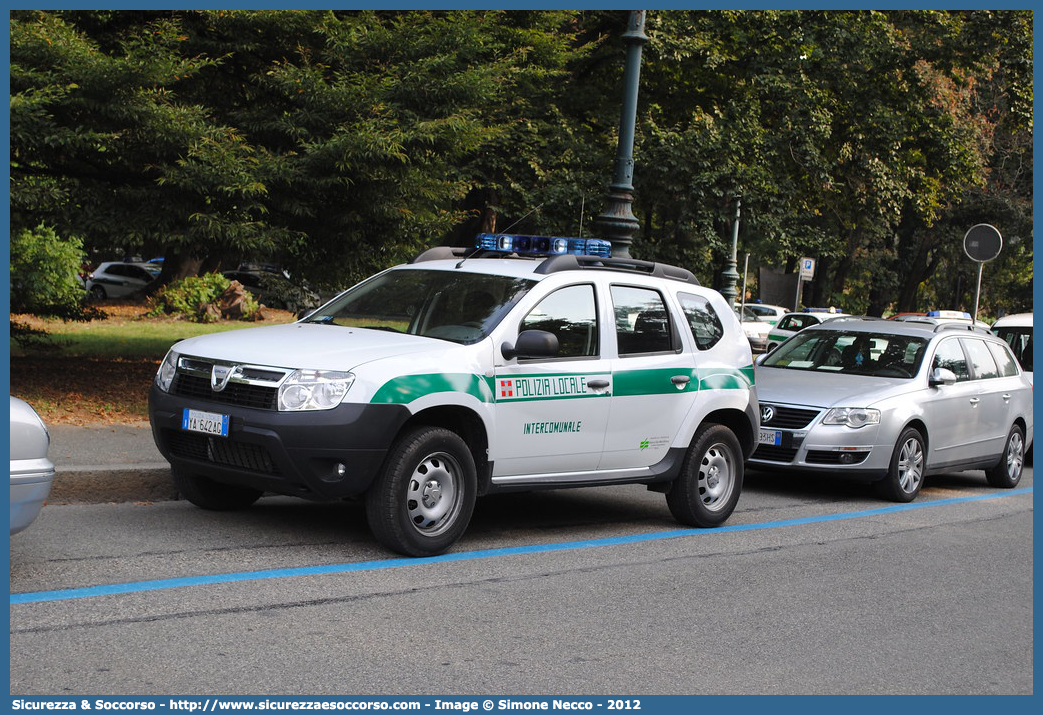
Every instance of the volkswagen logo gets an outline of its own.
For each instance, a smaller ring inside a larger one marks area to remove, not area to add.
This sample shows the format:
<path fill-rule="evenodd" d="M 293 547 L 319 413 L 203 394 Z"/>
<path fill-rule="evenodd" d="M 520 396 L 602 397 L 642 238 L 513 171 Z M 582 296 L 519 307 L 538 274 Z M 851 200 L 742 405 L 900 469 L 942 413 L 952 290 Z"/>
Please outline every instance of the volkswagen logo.
<path fill-rule="evenodd" d="M 775 416 L 775 409 L 771 406 L 763 406 L 761 412 L 761 422 L 766 423 L 770 422 Z"/>

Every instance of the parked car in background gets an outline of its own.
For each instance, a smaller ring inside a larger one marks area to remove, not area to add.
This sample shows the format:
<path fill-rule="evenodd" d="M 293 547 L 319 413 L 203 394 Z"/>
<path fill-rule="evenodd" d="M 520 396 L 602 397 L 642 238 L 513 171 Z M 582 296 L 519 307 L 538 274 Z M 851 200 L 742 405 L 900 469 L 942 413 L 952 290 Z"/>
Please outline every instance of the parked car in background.
<path fill-rule="evenodd" d="M 873 483 L 883 497 L 900 502 L 912 501 L 920 491 L 925 476 L 944 471 L 983 469 L 991 486 L 1010 489 L 1020 482 L 1025 455 L 1033 440 L 1032 385 L 1005 341 L 983 329 L 955 324 L 930 325 L 912 322 L 872 321 L 833 321 L 806 329 L 757 362 L 755 378 L 761 409 L 759 445 L 748 463 L 752 467 L 863 479 Z"/>
<path fill-rule="evenodd" d="M 1033 337 L 1032 313 L 1021 313 L 1005 316 L 997 320 L 992 326 L 992 331 L 1007 342 L 1018 361 L 1031 380 L 1033 369 L 1032 365 Z"/>
<path fill-rule="evenodd" d="M 787 313 L 780 318 L 776 325 L 772 327 L 767 340 L 766 348 L 769 353 L 790 337 L 806 327 L 820 324 L 825 321 L 840 318 L 852 317 L 847 314 L 829 310 L 814 310 L 806 309 L 805 311 Z"/>
<path fill-rule="evenodd" d="M 753 353 L 762 353 L 766 351 L 767 339 L 772 325 L 760 317 L 757 313 L 750 309 L 750 306 L 745 306 L 740 317 L 741 324 L 745 335 L 750 343 L 751 349 Z"/>
<path fill-rule="evenodd" d="M 975 322 L 970 314 L 966 311 L 946 310 L 935 310 L 925 313 L 901 313 L 890 317 L 889 319 L 904 322 L 917 322 L 935 325 L 946 323 L 959 323 L 970 325 Z M 984 327 L 984 324 L 978 323 Z"/>
<path fill-rule="evenodd" d="M 757 315 L 760 319 L 766 322 L 770 325 L 774 325 L 789 311 L 785 308 L 780 306 L 760 303 L 746 303 L 744 307 L 747 308 Z"/>
<path fill-rule="evenodd" d="M 289 279 L 284 273 L 265 270 L 245 270 L 241 266 L 239 270 L 224 271 L 222 275 L 243 285 L 260 303 L 272 308 L 286 310 L 298 314 L 318 307 L 322 302 L 320 295 L 306 285 L 299 284 Z"/>
<path fill-rule="evenodd" d="M 18 398 L 10 396 L 10 535 L 26 529 L 38 516 L 51 490 L 55 473 L 54 464 L 48 460 L 49 435 L 43 422 L 29 404 Z"/>
<path fill-rule="evenodd" d="M 157 278 L 161 271 L 160 267 L 151 263 L 135 262 L 104 262 L 88 275 L 85 286 L 90 297 L 96 300 L 100 300 L 125 297 L 147 286 Z"/>

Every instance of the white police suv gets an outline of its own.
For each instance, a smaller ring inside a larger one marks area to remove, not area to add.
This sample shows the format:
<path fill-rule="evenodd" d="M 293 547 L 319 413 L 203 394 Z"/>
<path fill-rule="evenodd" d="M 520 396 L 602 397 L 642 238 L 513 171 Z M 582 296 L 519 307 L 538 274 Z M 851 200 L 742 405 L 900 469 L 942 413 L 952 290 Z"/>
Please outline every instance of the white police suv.
<path fill-rule="evenodd" d="M 161 365 L 150 393 L 150 418 L 155 439 L 184 498 L 203 508 L 223 510 L 249 506 L 266 491 L 323 501 L 363 496 L 370 528 L 382 545 L 410 556 L 434 555 L 448 549 L 465 531 L 478 496 L 496 492 L 633 483 L 664 493 L 673 516 L 686 526 L 717 527 L 731 515 L 741 492 L 745 459 L 754 449 L 759 420 L 750 346 L 733 311 L 718 293 L 701 286 L 689 271 L 662 264 L 610 257 L 610 244 L 601 240 L 482 234 L 472 252 L 442 246 L 367 279 L 296 323 L 200 336 L 176 343 Z"/>

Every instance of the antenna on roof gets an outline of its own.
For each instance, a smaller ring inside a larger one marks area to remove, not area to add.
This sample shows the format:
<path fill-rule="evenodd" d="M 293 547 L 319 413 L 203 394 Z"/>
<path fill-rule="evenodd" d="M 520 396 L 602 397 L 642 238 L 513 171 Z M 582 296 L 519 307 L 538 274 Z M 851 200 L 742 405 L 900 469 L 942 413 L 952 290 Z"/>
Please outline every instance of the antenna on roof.
<path fill-rule="evenodd" d="M 583 238 L 583 221 L 585 206 L 585 195 L 581 195 L 581 208 L 579 220 L 579 226 L 578 237 Z"/>

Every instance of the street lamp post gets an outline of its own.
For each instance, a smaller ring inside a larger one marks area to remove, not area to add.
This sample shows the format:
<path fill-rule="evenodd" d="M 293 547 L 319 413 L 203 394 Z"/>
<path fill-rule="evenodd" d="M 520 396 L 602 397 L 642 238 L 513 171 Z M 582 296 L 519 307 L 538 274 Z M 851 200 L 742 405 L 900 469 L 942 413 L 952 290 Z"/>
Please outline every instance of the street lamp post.
<path fill-rule="evenodd" d="M 633 192 L 633 152 L 642 46 L 650 39 L 643 32 L 646 11 L 630 11 L 627 31 L 621 36 L 627 44 L 627 50 L 624 74 L 624 95 L 621 115 L 619 137 L 614 179 L 607 192 L 607 205 L 605 211 L 597 219 L 602 235 L 612 243 L 612 256 L 629 257 L 629 248 L 640 224 L 632 212 Z"/>
<path fill-rule="evenodd" d="M 737 285 L 739 277 L 737 270 L 737 250 L 740 218 L 741 196 L 735 196 L 735 215 L 734 219 L 731 252 L 725 269 L 722 273 L 723 285 L 721 293 L 728 303 L 734 307 L 737 291 Z"/>

